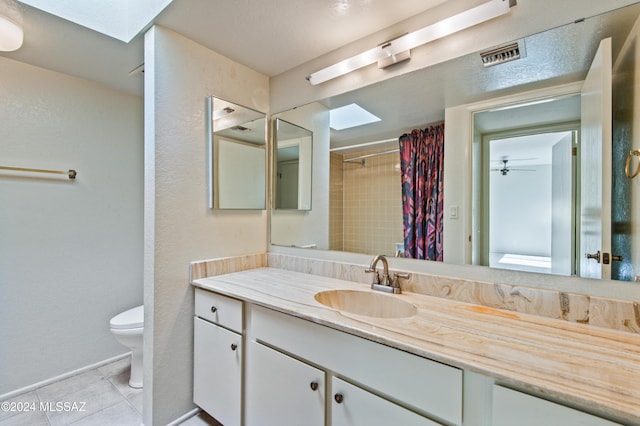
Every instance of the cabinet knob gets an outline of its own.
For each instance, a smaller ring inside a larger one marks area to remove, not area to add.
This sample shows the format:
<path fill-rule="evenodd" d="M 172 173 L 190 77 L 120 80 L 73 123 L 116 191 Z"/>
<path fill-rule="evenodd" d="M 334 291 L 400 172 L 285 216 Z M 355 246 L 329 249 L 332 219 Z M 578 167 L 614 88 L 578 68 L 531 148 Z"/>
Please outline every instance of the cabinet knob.
<path fill-rule="evenodd" d="M 314 381 L 310 383 L 310 386 L 311 390 L 315 391 L 317 390 L 319 386 L 317 382 Z"/>
<path fill-rule="evenodd" d="M 211 313 L 216 313 L 217 311 L 217 307 L 213 306 L 211 306 Z"/>
<path fill-rule="evenodd" d="M 337 402 L 335 403 L 341 404 L 343 402 L 344 398 L 342 394 L 340 393 L 338 393 L 334 395 L 334 400 Z"/>
<path fill-rule="evenodd" d="M 235 351 L 237 348 L 237 344 L 233 343 L 230 347 L 232 351 Z"/>

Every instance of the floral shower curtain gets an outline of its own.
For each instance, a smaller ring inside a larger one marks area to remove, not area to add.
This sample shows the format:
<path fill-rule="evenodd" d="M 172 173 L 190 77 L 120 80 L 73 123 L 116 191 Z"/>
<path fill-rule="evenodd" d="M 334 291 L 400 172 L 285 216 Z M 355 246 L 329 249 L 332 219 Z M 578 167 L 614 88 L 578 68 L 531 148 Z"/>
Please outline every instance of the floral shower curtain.
<path fill-rule="evenodd" d="M 443 181 L 444 139 L 444 123 L 423 129 L 417 129 L 399 138 L 399 145 L 401 165 L 404 236 L 404 256 L 408 258 L 423 259 L 439 261 L 443 260 L 442 232 L 443 228 Z"/>

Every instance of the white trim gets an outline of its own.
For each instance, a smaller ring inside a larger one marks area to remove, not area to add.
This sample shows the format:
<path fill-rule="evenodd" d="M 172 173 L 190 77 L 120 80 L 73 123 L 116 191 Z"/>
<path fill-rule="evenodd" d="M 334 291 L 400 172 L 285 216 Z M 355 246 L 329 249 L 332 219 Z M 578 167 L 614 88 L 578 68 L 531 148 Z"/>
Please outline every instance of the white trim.
<path fill-rule="evenodd" d="M 59 375 L 13 391 L 0 395 L 0 400 L 7 400 L 24 393 L 32 391 L 39 388 L 50 384 L 85 372 L 119 360 L 131 355 L 131 351 L 126 353 L 112 357 L 102 361 Z"/>
<path fill-rule="evenodd" d="M 472 173 L 474 124 L 473 119 L 474 113 L 501 107 L 535 101 L 548 98 L 580 93 L 583 81 L 571 83 L 523 92 L 469 104 L 452 107 L 445 109 L 445 122 L 456 123 L 456 126 L 445 126 L 445 141 L 466 141 L 457 145 L 445 143 L 444 168 L 445 195 L 444 202 L 444 211 L 448 212 L 453 207 L 457 207 L 461 214 L 455 219 L 445 217 L 443 241 L 444 249 L 444 262 L 455 264 L 472 264 L 472 244 L 470 240 L 472 236 Z"/>
<path fill-rule="evenodd" d="M 202 411 L 200 408 L 196 407 L 173 421 L 167 424 L 167 426 L 176 426 L 181 424 L 187 420 L 197 415 Z"/>

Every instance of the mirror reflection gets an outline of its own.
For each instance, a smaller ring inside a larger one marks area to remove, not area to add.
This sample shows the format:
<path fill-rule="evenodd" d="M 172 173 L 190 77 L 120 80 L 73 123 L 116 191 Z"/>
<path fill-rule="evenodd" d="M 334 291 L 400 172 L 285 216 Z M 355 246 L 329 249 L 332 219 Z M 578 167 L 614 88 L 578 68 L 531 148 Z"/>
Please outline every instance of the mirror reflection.
<path fill-rule="evenodd" d="M 313 133 L 309 130 L 277 117 L 274 122 L 274 141 L 275 148 L 274 163 L 274 199 L 275 209 L 286 210 L 311 210 L 312 181 Z"/>
<path fill-rule="evenodd" d="M 207 103 L 209 121 L 211 126 L 209 146 L 210 152 L 210 194 L 209 207 L 216 209 L 247 209 L 264 210 L 266 206 L 266 123 L 265 114 L 212 96 Z"/>
<path fill-rule="evenodd" d="M 399 143 L 400 136 L 427 129 L 445 120 L 445 111 L 455 107 L 559 87 L 556 94 L 489 108 L 476 114 L 469 122 L 445 122 L 445 129 L 474 128 L 469 140 L 446 139 L 445 144 L 445 163 L 447 152 L 469 152 L 445 172 L 445 176 L 463 176 L 444 183 L 444 218 L 445 261 L 568 275 L 634 280 L 639 265 L 634 234 L 633 212 L 639 210 L 631 186 L 639 184 L 624 177 L 624 163 L 629 150 L 637 149 L 633 129 L 635 78 L 635 23 L 640 12 L 638 4 L 627 7 L 514 41 L 522 51 L 520 59 L 489 67 L 484 66 L 478 52 L 318 102 L 328 115 L 337 108 L 355 103 L 378 118 L 373 123 L 340 130 L 330 129 L 330 149 L 314 151 L 314 156 L 330 156 L 330 185 L 321 189 L 329 193 L 330 203 L 324 210 L 329 219 L 328 239 L 317 248 L 372 254 L 405 255 Z M 613 188 L 611 201 L 613 218 L 604 228 L 613 231 L 609 242 L 622 241 L 627 247 L 624 253 L 600 240 L 598 248 L 583 247 L 581 239 L 592 234 L 590 212 L 612 211 L 607 203 L 581 210 L 580 202 L 593 187 L 585 184 L 584 168 L 600 172 L 603 162 L 585 164 L 580 154 L 585 132 L 580 90 L 592 64 L 601 41 L 611 36 L 611 63 L 614 74 L 612 124 L 608 134 L 613 133 L 612 185 L 604 182 L 604 193 Z M 283 225 L 271 231 L 272 244 L 301 245 L 294 237 L 279 232 Z M 528 183 L 514 184 L 519 198 L 505 188 L 507 181 L 498 178 L 523 179 L 532 178 Z M 456 205 L 447 204 L 447 191 L 470 201 Z M 535 137 L 549 133 L 546 142 L 525 142 L 524 136 Z M 535 229 L 545 237 L 523 246 Z M 447 244 L 447 226 L 458 234 L 453 244 Z M 531 209 L 509 210 L 522 205 L 525 197 Z M 586 271 L 591 262 L 600 271 L 592 274 Z M 459 183 L 466 175 L 474 183 L 470 186 Z M 550 184 L 555 169 L 555 182 L 565 181 L 563 185 Z M 598 262 L 585 256 L 602 254 Z M 555 145 L 557 154 L 563 162 L 553 161 Z M 608 265 L 604 264 L 603 253 L 608 253 Z"/>
<path fill-rule="evenodd" d="M 579 95 L 570 95 L 533 105 L 511 105 L 507 108 L 476 113 L 474 117 L 475 138 L 474 143 L 474 169 L 476 173 L 474 188 L 476 219 L 474 226 L 473 263 L 497 268 L 575 276 L 577 269 L 575 243 L 579 228 L 575 208 L 579 200 L 576 189 L 579 182 L 578 164 L 581 99 Z"/>

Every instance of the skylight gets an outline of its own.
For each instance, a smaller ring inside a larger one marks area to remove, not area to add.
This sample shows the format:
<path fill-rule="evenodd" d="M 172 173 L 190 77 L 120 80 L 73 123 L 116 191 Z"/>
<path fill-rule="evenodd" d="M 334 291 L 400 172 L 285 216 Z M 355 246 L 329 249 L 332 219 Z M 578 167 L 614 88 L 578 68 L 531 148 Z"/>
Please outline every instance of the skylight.
<path fill-rule="evenodd" d="M 381 119 L 354 103 L 348 105 L 330 110 L 330 127 L 335 130 L 341 130 L 381 121 Z"/>
<path fill-rule="evenodd" d="M 19 0 L 23 3 L 64 19 L 125 42 L 129 42 L 145 28 L 172 0 L 66 0 L 62 1 L 40 0 Z"/>

